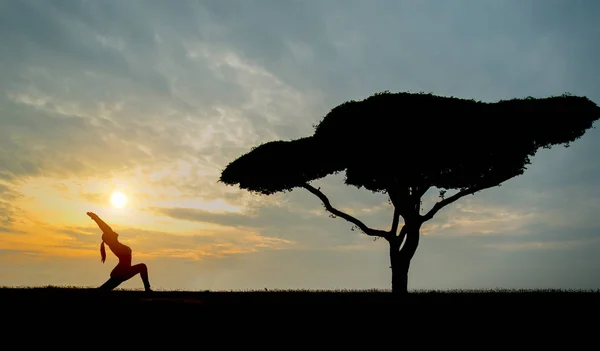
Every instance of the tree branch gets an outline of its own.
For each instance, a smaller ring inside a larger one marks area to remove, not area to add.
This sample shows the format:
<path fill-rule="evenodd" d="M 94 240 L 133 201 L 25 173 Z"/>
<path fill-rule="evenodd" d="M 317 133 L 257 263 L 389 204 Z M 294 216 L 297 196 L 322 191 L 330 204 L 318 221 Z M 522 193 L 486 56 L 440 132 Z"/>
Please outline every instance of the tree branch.
<path fill-rule="evenodd" d="M 397 238 L 399 245 L 402 245 L 402 243 L 407 233 L 407 227 L 405 224 L 401 229 L 399 234 Z"/>
<path fill-rule="evenodd" d="M 389 197 L 395 209 L 394 216 L 396 216 L 396 209 L 398 214 L 405 218 L 409 215 L 410 209 L 408 205 L 410 202 L 410 198 L 409 191 L 407 187 L 397 187 L 395 188 L 388 188 L 387 191 Z M 395 229 L 389 230 L 395 235 L 397 231 L 397 225 Z"/>
<path fill-rule="evenodd" d="M 420 215 L 422 200 L 423 195 L 429 190 L 430 186 L 423 186 L 418 189 L 418 190 L 414 195 L 413 199 L 415 208 L 417 215 Z"/>
<path fill-rule="evenodd" d="M 331 204 L 329 200 L 320 190 L 315 188 L 307 183 L 300 185 L 319 198 L 323 203 L 326 209 L 333 214 L 346 220 L 354 224 L 360 228 L 366 235 L 387 238 L 390 234 L 386 231 L 369 228 L 364 223 L 352 216 L 334 208 Z"/>
<path fill-rule="evenodd" d="M 425 193 L 429 190 L 430 186 L 424 186 L 420 188 L 419 188 L 416 194 L 415 195 L 415 200 L 421 201 L 420 200 Z"/>
<path fill-rule="evenodd" d="M 438 202 L 429 210 L 427 214 L 420 216 L 423 222 L 427 221 L 433 218 L 436 213 L 444 207 L 450 204 L 467 195 L 473 194 L 478 191 L 493 187 L 498 186 L 502 183 L 502 181 L 498 182 L 484 184 L 467 189 L 459 192 L 450 197 Z M 507 178 L 506 180 L 511 178 Z"/>
<path fill-rule="evenodd" d="M 390 230 L 389 233 L 392 236 L 396 236 L 399 224 L 400 211 L 395 205 L 394 207 L 394 211 L 392 225 Z"/>

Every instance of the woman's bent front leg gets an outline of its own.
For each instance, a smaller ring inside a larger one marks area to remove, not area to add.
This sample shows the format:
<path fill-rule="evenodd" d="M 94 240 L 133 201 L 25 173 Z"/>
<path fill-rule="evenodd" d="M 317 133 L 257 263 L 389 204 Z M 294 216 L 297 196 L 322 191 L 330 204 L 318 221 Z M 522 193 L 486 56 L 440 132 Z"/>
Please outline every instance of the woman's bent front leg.
<path fill-rule="evenodd" d="M 139 273 L 143 282 L 145 290 L 147 291 L 151 291 L 149 280 L 148 270 L 146 264 L 142 263 L 131 266 L 131 270 L 133 271 L 134 275 Z"/>
<path fill-rule="evenodd" d="M 143 263 L 141 263 L 128 267 L 125 272 L 124 270 L 120 272 L 124 281 L 130 279 L 136 275 L 140 274 L 142 280 L 146 291 L 151 291 L 150 286 L 147 266 Z"/>

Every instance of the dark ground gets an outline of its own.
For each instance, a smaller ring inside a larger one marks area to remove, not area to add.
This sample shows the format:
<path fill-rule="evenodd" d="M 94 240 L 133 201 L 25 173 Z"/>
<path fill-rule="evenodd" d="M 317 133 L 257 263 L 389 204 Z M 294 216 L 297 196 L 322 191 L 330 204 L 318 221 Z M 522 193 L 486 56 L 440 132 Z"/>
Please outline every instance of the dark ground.
<path fill-rule="evenodd" d="M 600 291 L 528 290 L 512 290 L 437 292 L 433 291 L 413 292 L 406 296 L 395 296 L 386 291 L 239 291 L 226 292 L 216 291 L 155 291 L 151 293 L 140 291 L 119 289 L 109 292 L 100 292 L 94 289 L 53 287 L 41 288 L 0 288 L 0 307 L 7 309 L 16 306 L 37 310 L 54 309 L 59 308 L 64 311 L 76 311 L 82 308 L 112 308 L 116 306 L 154 311 L 169 310 L 173 312 L 209 312 L 226 309 L 242 310 L 258 308 L 268 313 L 279 313 L 282 308 L 303 311 L 322 311 L 348 309 L 375 311 L 381 308 L 418 313 L 447 313 L 451 312 L 476 313 L 484 309 L 489 313 L 520 315 L 535 311 L 539 312 L 550 311 L 554 314 L 571 312 L 583 317 L 587 313 L 600 317 Z"/>
<path fill-rule="evenodd" d="M 0 288 L 0 309 L 2 317 L 15 332 L 23 331 L 23 327 L 54 333 L 57 329 L 63 336 L 75 329 L 96 335 L 100 338 L 109 337 L 111 331 L 126 335 L 118 330 L 131 330 L 133 337 L 147 341 L 149 336 L 142 337 L 133 330 L 144 330 L 145 335 L 163 336 L 172 334 L 171 329 L 185 337 L 213 339 L 219 336 L 219 340 L 234 343 L 261 342 L 257 339 L 244 339 L 242 335 L 293 335 L 297 337 L 322 337 L 352 344 L 352 338 L 385 340 L 426 335 L 420 342 L 439 343 L 453 340 L 474 341 L 474 337 L 505 343 L 521 335 L 538 340 L 534 346 L 539 347 L 542 337 L 543 344 L 553 346 L 557 338 L 569 337 L 571 348 L 585 337 L 592 337 L 598 345 L 600 330 L 600 291 L 518 291 L 414 292 L 406 296 L 393 296 L 390 292 L 316 291 L 186 292 L 182 291 L 158 291 L 148 294 L 141 291 L 117 290 L 105 293 L 90 289 L 48 287 L 44 288 Z M 153 334 L 152 330 L 160 330 L 160 334 Z M 579 335 L 574 339 L 569 335 Z M 6 329 L 0 329 L 9 335 Z"/>

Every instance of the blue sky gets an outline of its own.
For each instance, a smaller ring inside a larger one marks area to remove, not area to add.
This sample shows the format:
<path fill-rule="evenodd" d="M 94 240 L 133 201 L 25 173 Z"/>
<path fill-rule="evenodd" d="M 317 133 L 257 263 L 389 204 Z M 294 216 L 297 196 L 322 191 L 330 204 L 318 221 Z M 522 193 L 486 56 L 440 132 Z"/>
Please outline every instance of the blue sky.
<path fill-rule="evenodd" d="M 100 234 L 84 213 L 93 210 L 121 233 L 121 240 L 134 249 L 134 260 L 148 263 L 152 285 L 163 289 L 346 288 L 390 288 L 390 274 L 386 243 L 359 234 L 344 219 L 329 219 L 318 199 L 303 189 L 263 198 L 216 182 L 223 167 L 261 142 L 307 136 L 330 109 L 345 101 L 365 98 L 378 91 L 422 91 L 487 101 L 529 96 L 542 97 L 570 92 L 600 102 L 600 51 L 598 47 L 600 2 L 590 0 L 333 1 L 241 1 L 30 1 L 0 1 L 0 274 L 0 285 L 100 285 L 116 261 L 110 254 L 104 266 L 99 259 Z M 464 198 L 439 212 L 427 225 L 410 271 L 409 289 L 496 288 L 600 288 L 598 179 L 600 174 L 596 152 L 600 146 L 599 131 L 594 128 L 570 147 L 540 151 L 525 174 L 498 187 Z M 385 197 L 342 185 L 340 174 L 316 182 L 337 207 L 347 210 L 372 227 L 389 228 L 392 212 Z M 108 199 L 115 189 L 128 195 L 128 205 L 122 209 L 111 208 Z M 430 191 L 423 206 L 432 206 L 437 193 Z M 136 277 L 123 287 L 142 287 Z"/>

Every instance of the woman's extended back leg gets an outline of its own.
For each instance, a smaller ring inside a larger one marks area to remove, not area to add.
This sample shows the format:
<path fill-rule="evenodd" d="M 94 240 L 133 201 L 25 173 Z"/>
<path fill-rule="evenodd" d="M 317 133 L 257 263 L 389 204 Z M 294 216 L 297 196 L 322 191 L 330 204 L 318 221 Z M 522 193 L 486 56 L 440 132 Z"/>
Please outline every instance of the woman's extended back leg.
<path fill-rule="evenodd" d="M 111 277 L 101 286 L 97 289 L 104 290 L 105 290 L 109 291 L 114 289 L 121 284 L 124 280 L 112 277 Z"/>

